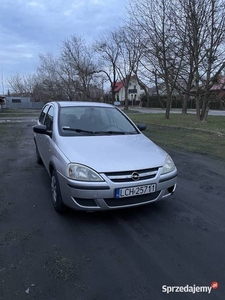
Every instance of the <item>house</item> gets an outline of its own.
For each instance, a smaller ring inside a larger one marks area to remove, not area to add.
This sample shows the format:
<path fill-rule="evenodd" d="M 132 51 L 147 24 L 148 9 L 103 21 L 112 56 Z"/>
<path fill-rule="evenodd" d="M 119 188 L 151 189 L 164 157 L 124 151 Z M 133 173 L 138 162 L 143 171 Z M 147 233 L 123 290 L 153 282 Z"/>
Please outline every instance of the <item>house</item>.
<path fill-rule="evenodd" d="M 146 86 L 142 82 L 140 86 L 140 81 L 138 82 L 136 75 L 132 75 L 129 82 L 128 93 L 128 97 L 129 105 L 139 105 L 140 103 L 141 98 L 145 93 L 144 87 L 142 86 Z M 116 101 L 117 101 L 123 104 L 123 103 L 125 100 L 125 89 L 124 85 L 125 79 L 123 80 L 115 83 L 115 86 L 114 91 L 116 95 Z"/>
<path fill-rule="evenodd" d="M 225 76 L 219 76 L 217 82 L 214 83 L 210 89 L 210 92 L 215 95 L 219 98 L 224 98 L 225 96 Z"/>
<path fill-rule="evenodd" d="M 220 75 L 208 84 L 204 81 L 203 82 L 203 83 L 199 85 L 198 96 L 206 95 L 204 94 L 207 93 L 207 97 L 211 96 L 211 98 L 220 99 L 225 98 L 225 77 L 224 75 Z M 196 87 L 193 85 L 191 90 L 190 91 L 194 98 L 197 94 Z"/>
<path fill-rule="evenodd" d="M 160 83 L 159 83 L 157 87 L 155 86 L 151 87 L 149 90 L 149 94 L 152 96 L 154 96 L 158 94 L 158 95 L 162 96 L 166 95 L 166 87 L 164 82 Z"/>

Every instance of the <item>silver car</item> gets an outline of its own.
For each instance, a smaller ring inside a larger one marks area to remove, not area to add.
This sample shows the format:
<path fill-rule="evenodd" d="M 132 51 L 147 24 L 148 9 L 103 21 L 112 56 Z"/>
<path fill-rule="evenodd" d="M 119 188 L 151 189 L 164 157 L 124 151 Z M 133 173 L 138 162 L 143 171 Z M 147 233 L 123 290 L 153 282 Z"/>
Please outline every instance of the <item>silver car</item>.
<path fill-rule="evenodd" d="M 33 127 L 37 158 L 37 163 L 43 163 L 51 178 L 51 186 L 53 205 L 56 211 L 62 212 L 68 207 L 78 210 L 92 211 L 116 209 L 141 205 L 157 201 L 170 195 L 175 191 L 177 182 L 177 170 L 173 161 L 169 155 L 140 132 L 147 127 L 143 125 L 136 126 L 119 108 L 107 104 L 88 102 L 73 102 L 63 101 L 47 103 L 42 110 L 37 125 Z"/>

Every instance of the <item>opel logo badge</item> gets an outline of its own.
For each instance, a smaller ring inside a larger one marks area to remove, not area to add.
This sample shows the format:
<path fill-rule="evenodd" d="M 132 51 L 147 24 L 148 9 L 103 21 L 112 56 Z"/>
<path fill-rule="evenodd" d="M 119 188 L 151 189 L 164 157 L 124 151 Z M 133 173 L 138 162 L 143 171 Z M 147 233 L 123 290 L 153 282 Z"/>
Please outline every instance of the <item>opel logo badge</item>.
<path fill-rule="evenodd" d="M 140 177 L 138 173 L 137 172 L 133 172 L 131 176 L 132 180 L 136 181 L 139 180 Z"/>

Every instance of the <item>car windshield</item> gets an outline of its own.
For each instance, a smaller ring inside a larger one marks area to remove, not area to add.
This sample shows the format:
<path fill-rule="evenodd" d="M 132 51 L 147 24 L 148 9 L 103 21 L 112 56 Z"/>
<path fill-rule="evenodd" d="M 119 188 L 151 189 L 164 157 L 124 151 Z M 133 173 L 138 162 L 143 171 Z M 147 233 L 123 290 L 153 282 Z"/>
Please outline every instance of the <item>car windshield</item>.
<path fill-rule="evenodd" d="M 77 135 L 104 135 L 135 134 L 139 133 L 128 119 L 117 109 L 113 107 L 81 106 L 73 106 L 69 107 L 62 107 L 59 111 L 59 123 L 58 121 L 59 131 L 60 135 L 66 136 Z"/>

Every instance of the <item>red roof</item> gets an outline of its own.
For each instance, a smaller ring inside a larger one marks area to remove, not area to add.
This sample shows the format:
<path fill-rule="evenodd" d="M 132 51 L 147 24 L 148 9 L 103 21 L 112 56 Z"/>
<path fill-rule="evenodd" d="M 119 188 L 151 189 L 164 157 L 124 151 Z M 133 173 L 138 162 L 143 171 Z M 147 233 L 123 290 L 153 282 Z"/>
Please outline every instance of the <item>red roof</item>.
<path fill-rule="evenodd" d="M 123 81 L 117 82 L 116 82 L 114 86 L 115 86 L 114 91 L 115 93 L 119 92 L 121 88 L 122 88 L 124 84 L 124 79 Z M 130 80 L 136 78 L 136 76 L 134 75 L 130 77 Z"/>
<path fill-rule="evenodd" d="M 225 89 L 225 76 L 221 76 L 223 77 L 220 77 L 216 85 L 215 83 L 211 88 L 210 90 L 216 90 L 216 91 L 220 90 Z"/>
<path fill-rule="evenodd" d="M 117 92 L 119 92 L 119 91 L 123 86 L 123 82 L 122 81 L 120 82 L 116 82 L 114 86 L 115 86 L 114 90 L 115 94 Z"/>

